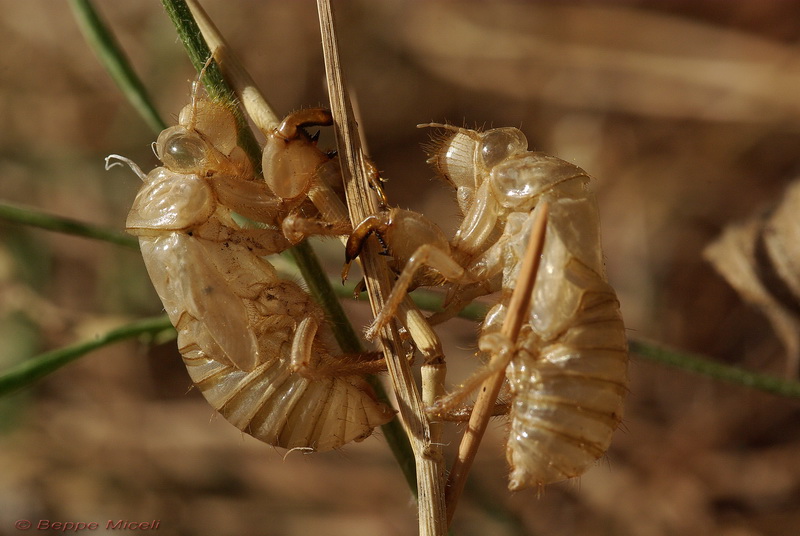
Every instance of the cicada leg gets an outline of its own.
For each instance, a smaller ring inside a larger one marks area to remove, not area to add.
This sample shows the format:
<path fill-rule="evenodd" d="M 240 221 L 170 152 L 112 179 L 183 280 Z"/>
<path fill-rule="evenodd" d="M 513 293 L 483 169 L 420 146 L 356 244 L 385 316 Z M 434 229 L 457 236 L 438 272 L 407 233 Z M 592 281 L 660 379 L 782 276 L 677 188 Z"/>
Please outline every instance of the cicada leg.
<path fill-rule="evenodd" d="M 468 276 L 462 267 L 450 257 L 449 253 L 431 245 L 426 244 L 419 247 L 409 259 L 400 275 L 396 281 L 392 291 L 386 301 L 384 307 L 366 331 L 367 338 L 371 339 L 375 337 L 380 329 L 386 325 L 395 315 L 400 304 L 407 294 L 417 272 L 425 266 L 434 269 L 447 280 L 454 282 L 469 281 Z"/>
<path fill-rule="evenodd" d="M 454 409 L 446 409 L 446 412 L 440 413 L 432 413 L 430 408 L 426 408 L 427 414 L 438 421 L 442 421 L 460 423 L 468 422 L 474 409 L 474 406 L 468 405 L 459 406 Z M 491 413 L 491 417 L 497 417 L 506 416 L 510 413 L 512 402 L 501 393 Z"/>
<path fill-rule="evenodd" d="M 335 377 L 370 374 L 385 372 L 386 366 L 381 352 L 366 352 L 358 354 L 344 354 L 336 356 L 336 359 L 325 363 L 320 363 L 318 356 L 313 350 L 314 341 L 320 326 L 317 320 L 312 317 L 306 317 L 299 323 L 295 332 L 291 350 L 291 365 L 292 371 L 312 380 L 318 380 Z"/>
<path fill-rule="evenodd" d="M 308 236 L 345 236 L 351 234 L 352 230 L 352 226 L 349 221 L 331 221 L 307 218 L 295 213 L 291 213 L 282 221 L 282 230 L 284 235 L 291 243 L 296 244 Z"/>
<path fill-rule="evenodd" d="M 432 314 L 428 318 L 428 322 L 432 325 L 437 325 L 450 319 L 459 314 L 459 312 L 477 298 L 488 295 L 501 289 L 502 283 L 501 277 L 495 277 L 491 279 L 484 279 L 465 286 L 461 285 L 454 286 L 448 290 L 447 296 L 444 302 L 443 310 Z"/>
<path fill-rule="evenodd" d="M 317 147 L 316 140 L 307 135 L 303 129 L 307 126 L 318 125 L 323 126 L 332 124 L 332 118 L 329 111 L 320 108 L 297 110 L 286 117 L 277 128 L 264 133 L 267 138 L 262 155 L 262 168 L 266 182 L 275 195 L 285 200 L 295 200 L 306 196 L 311 188 L 320 167 L 331 159 Z"/>
<path fill-rule="evenodd" d="M 311 126 L 329 126 L 333 124 L 333 118 L 330 110 L 323 108 L 307 108 L 293 112 L 286 116 L 279 126 L 274 131 L 276 135 L 287 141 L 297 140 L 304 137 L 310 140 L 309 136 L 305 136 L 302 129 Z M 317 141 L 313 138 L 311 141 Z"/>
<path fill-rule="evenodd" d="M 418 274 L 424 267 L 434 271 L 436 275 L 428 273 L 423 283 L 445 280 L 457 283 L 470 283 L 473 279 L 452 256 L 446 239 L 440 229 L 420 214 L 400 209 L 391 209 L 369 216 L 353 230 L 346 244 L 346 259 L 348 263 L 358 256 L 368 237 L 374 233 L 388 254 L 394 257 L 395 262 L 404 263 L 390 295 L 386 299 L 384 307 L 366 332 L 367 338 L 372 339 L 377 335 L 378 331 L 397 315 L 398 309 L 411 288 L 419 283 Z"/>
<path fill-rule="evenodd" d="M 471 375 L 459 388 L 440 398 L 426 410 L 427 414 L 445 417 L 459 410 L 464 399 L 477 390 L 490 378 L 503 373 L 515 354 L 514 342 L 500 334 L 496 333 L 481 338 L 481 350 L 493 355 L 491 361 Z"/>

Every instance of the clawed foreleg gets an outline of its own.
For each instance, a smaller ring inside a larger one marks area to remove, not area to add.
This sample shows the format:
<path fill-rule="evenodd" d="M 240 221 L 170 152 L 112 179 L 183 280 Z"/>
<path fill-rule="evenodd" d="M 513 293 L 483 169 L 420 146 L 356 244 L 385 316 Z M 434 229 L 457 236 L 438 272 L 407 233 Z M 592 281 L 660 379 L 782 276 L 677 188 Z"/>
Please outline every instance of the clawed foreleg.
<path fill-rule="evenodd" d="M 349 221 L 339 221 L 331 222 L 323 220 L 311 218 L 307 218 L 293 212 L 285 218 L 282 223 L 282 231 L 284 235 L 291 243 L 296 244 L 308 236 L 342 236 L 349 235 L 352 231 L 352 227 Z"/>
<path fill-rule="evenodd" d="M 318 320 L 307 316 L 299 323 L 295 332 L 291 350 L 291 371 L 311 380 L 321 380 L 334 377 L 380 373 L 386 371 L 386 365 L 381 352 L 368 352 L 353 354 L 341 354 L 321 361 L 319 352 L 315 352 L 313 343 L 319 327 Z"/>

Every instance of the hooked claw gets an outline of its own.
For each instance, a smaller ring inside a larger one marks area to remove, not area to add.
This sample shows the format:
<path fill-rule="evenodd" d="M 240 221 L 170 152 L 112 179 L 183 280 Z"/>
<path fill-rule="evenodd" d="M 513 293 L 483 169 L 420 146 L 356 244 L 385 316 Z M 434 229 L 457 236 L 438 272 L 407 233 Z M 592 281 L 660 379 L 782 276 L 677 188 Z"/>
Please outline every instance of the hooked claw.
<path fill-rule="evenodd" d="M 381 237 L 388 231 L 390 223 L 384 215 L 377 215 L 373 214 L 364 219 L 353 231 L 348 238 L 345 248 L 345 258 L 348 265 L 360 254 L 369 235 L 374 234 L 380 240 L 385 251 L 386 245 Z"/>
<path fill-rule="evenodd" d="M 298 110 L 289 114 L 281 123 L 275 131 L 277 135 L 286 140 L 296 139 L 301 135 L 300 132 L 302 128 L 310 126 L 329 126 L 333 124 L 333 118 L 330 110 L 323 108 L 311 108 Z M 310 141 L 315 141 L 313 135 Z"/>

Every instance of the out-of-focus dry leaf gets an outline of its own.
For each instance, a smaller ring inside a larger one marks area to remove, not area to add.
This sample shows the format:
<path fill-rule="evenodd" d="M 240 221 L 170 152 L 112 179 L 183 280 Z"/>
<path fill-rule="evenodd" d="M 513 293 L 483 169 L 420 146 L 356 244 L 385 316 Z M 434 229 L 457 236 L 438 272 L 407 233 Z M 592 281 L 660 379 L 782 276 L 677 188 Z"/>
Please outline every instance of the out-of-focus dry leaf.
<path fill-rule="evenodd" d="M 704 255 L 745 300 L 759 308 L 769 319 L 787 351 L 787 371 L 796 375 L 800 356 L 800 216 L 800 180 L 795 180 L 786 190 L 779 204 L 771 209 L 756 215 L 742 223 L 730 224 L 719 238 L 705 249 Z"/>

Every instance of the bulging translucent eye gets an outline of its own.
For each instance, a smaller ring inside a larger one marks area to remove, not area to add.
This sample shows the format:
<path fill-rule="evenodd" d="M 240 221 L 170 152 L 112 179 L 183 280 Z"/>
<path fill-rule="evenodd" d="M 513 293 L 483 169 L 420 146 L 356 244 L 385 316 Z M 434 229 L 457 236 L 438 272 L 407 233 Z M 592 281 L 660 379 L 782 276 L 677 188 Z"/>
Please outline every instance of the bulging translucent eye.
<path fill-rule="evenodd" d="M 156 151 L 160 159 L 168 169 L 175 172 L 187 174 L 191 173 L 200 174 L 206 166 L 208 157 L 208 144 L 196 134 L 180 126 L 170 128 L 162 132 L 156 144 Z"/>
<path fill-rule="evenodd" d="M 528 145 L 527 140 L 522 132 L 516 128 L 509 127 L 490 130 L 483 134 L 480 149 L 480 153 L 482 160 L 486 167 L 490 169 L 510 156 L 521 153 L 526 151 Z"/>

